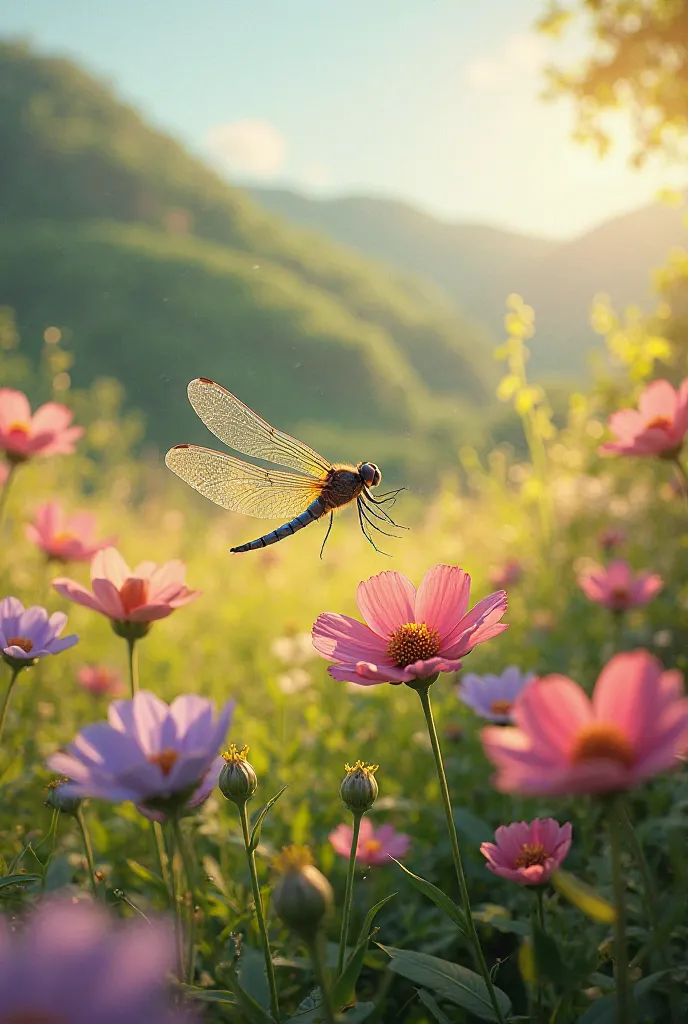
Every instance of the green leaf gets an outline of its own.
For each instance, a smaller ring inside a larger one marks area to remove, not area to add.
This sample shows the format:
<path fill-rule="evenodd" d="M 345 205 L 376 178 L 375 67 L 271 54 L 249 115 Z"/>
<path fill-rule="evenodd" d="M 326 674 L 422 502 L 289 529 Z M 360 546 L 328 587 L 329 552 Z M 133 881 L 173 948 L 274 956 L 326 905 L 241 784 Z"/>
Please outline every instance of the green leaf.
<path fill-rule="evenodd" d="M 15 885 L 27 885 L 42 881 L 41 875 L 36 874 L 22 873 L 18 873 L 0 877 L 0 890 Z"/>
<path fill-rule="evenodd" d="M 243 946 L 237 966 L 237 972 L 240 983 L 246 992 L 261 1006 L 265 1009 L 270 1009 L 270 994 L 263 953 L 249 946 Z"/>
<path fill-rule="evenodd" d="M 284 786 L 280 791 L 267 802 L 258 814 L 252 828 L 249 847 L 249 851 L 254 851 L 258 848 L 263 821 L 273 805 L 277 802 L 288 786 Z"/>
<path fill-rule="evenodd" d="M 350 1024 L 360 1024 L 368 1018 L 375 1008 L 374 1002 L 363 1002 L 357 1003 L 343 1011 L 342 1016 L 344 1020 Z"/>
<path fill-rule="evenodd" d="M 595 1001 L 589 1008 L 578 1020 L 577 1024 L 616 1024 L 616 999 L 614 995 L 610 995 Z M 633 996 L 636 1004 L 655 987 L 658 981 L 665 977 L 669 971 L 663 970 L 643 978 L 633 986 Z"/>
<path fill-rule="evenodd" d="M 613 906 L 599 894 L 596 890 L 567 871 L 560 869 L 551 876 L 551 881 L 555 889 L 565 898 L 590 918 L 601 923 L 609 924 L 614 922 L 616 915 Z"/>
<path fill-rule="evenodd" d="M 377 913 L 398 894 L 393 893 L 374 905 L 368 912 L 359 935 L 357 943 L 332 991 L 332 998 L 335 1006 L 342 1006 L 351 1001 L 355 998 L 355 987 L 362 968 L 369 941 L 372 936 L 372 926 Z"/>
<path fill-rule="evenodd" d="M 440 1024 L 450 1024 L 449 1018 L 446 1016 L 432 996 L 427 990 L 421 988 L 417 990 L 418 997 L 423 1004 Z"/>
<path fill-rule="evenodd" d="M 426 954 L 379 945 L 391 958 L 389 966 L 392 971 L 423 987 L 470 1012 L 484 1020 L 493 1021 L 497 1020 L 485 982 L 478 974 L 462 966 Z M 508 996 L 495 986 L 494 990 L 502 1015 L 509 1016 L 511 1009 L 511 1004 Z"/>
<path fill-rule="evenodd" d="M 305 997 L 297 1007 L 295 1013 L 288 1019 L 287 1024 L 316 1024 L 322 1020 L 322 998 L 320 988 L 315 988 Z"/>
<path fill-rule="evenodd" d="M 528 937 L 531 930 L 528 922 L 515 919 L 508 916 L 509 912 L 506 908 L 491 904 L 484 904 L 477 909 L 473 911 L 473 919 L 487 927 L 491 927 L 503 933 L 512 934 Z"/>
<path fill-rule="evenodd" d="M 202 1002 L 211 1003 L 222 1003 L 237 1006 L 238 1002 L 234 994 L 230 991 L 205 989 L 200 989 L 194 986 L 186 985 L 176 985 L 175 988 L 182 990 L 185 996 Z"/>
<path fill-rule="evenodd" d="M 251 1024 L 274 1024 L 273 1018 L 243 987 L 238 977 L 235 969 L 227 970 L 227 975 L 228 983 L 247 1022 Z"/>
<path fill-rule="evenodd" d="M 553 937 L 542 929 L 537 923 L 533 925 L 533 951 L 537 978 L 542 982 L 550 982 L 558 987 L 565 988 L 571 987 L 572 981 L 572 972 L 570 966 L 564 963 L 559 949 Z"/>
<path fill-rule="evenodd" d="M 391 858 L 405 873 L 417 889 L 427 896 L 457 925 L 465 936 L 467 932 L 465 917 L 461 909 L 441 890 L 433 884 L 412 872 L 396 859 Z"/>
<path fill-rule="evenodd" d="M 127 858 L 126 863 L 131 872 L 143 881 L 156 887 L 164 889 L 165 885 L 161 877 L 151 871 L 146 867 L 135 860 Z"/>

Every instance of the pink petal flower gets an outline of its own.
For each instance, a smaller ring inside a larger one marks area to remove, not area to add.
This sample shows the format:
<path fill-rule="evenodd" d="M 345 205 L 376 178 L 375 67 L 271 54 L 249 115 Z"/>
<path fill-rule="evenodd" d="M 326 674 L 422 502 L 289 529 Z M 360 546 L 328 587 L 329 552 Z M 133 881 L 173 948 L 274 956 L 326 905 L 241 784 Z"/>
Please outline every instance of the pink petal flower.
<path fill-rule="evenodd" d="M 503 792 L 562 795 L 578 793 L 601 793 L 632 788 L 654 774 L 679 766 L 678 758 L 688 750 L 688 702 L 681 693 L 676 672 L 665 672 L 657 659 L 644 650 L 614 656 L 600 675 L 591 701 L 573 681 L 558 676 L 531 681 L 518 698 L 513 713 L 516 728 L 484 728 L 482 735 L 485 753 L 497 768 L 494 785 Z"/>
<path fill-rule="evenodd" d="M 49 559 L 62 562 L 75 561 L 90 561 L 98 550 L 111 543 L 111 540 L 96 541 L 94 537 L 95 527 L 95 518 L 85 512 L 67 518 L 58 502 L 48 502 L 38 507 L 35 512 L 34 523 L 27 526 L 26 531 L 28 539 L 44 552 Z"/>
<path fill-rule="evenodd" d="M 426 573 L 417 594 L 407 578 L 396 572 L 383 572 L 359 584 L 357 596 L 359 607 L 368 625 L 335 613 L 321 613 L 313 627 L 312 636 L 314 648 L 325 657 L 336 662 L 329 670 L 333 678 L 368 685 L 385 682 L 400 683 L 434 676 L 439 672 L 457 671 L 462 657 L 478 644 L 497 635 L 508 627 L 499 621 L 506 611 L 507 599 L 504 591 L 490 595 L 468 612 L 470 577 L 458 567 L 440 565 Z"/>
<path fill-rule="evenodd" d="M 382 825 L 379 829 L 375 830 L 369 818 L 364 816 L 361 821 L 356 856 L 357 861 L 372 866 L 376 866 L 388 863 L 390 856 L 398 859 L 406 853 L 410 844 L 410 837 L 403 833 L 397 833 L 391 825 Z M 350 855 L 353 832 L 352 825 L 340 824 L 329 836 L 330 843 L 338 854 L 347 859 Z"/>
<path fill-rule="evenodd" d="M 158 567 L 153 563 L 145 563 L 138 569 L 145 574 L 139 577 L 130 570 L 117 550 L 111 547 L 98 551 L 95 555 L 91 565 L 92 595 L 77 582 L 64 578 L 53 580 L 53 587 L 59 593 L 108 617 L 114 622 L 152 623 L 168 616 L 176 609 L 196 599 L 202 592 L 189 590 L 184 583 L 185 566 L 177 560 Z"/>
<path fill-rule="evenodd" d="M 610 417 L 609 426 L 618 439 L 601 445 L 600 451 L 620 454 L 643 455 L 671 457 L 681 450 L 688 427 L 688 388 L 685 380 L 678 391 L 666 380 L 656 380 L 649 384 L 639 397 L 638 410 L 627 409 L 618 411 Z"/>
<path fill-rule="evenodd" d="M 628 562 L 622 559 L 615 559 L 606 566 L 597 565 L 578 576 L 578 583 L 589 600 L 602 605 L 617 613 L 631 608 L 645 606 L 663 587 L 663 580 L 659 575 L 643 572 L 636 575 Z"/>
<path fill-rule="evenodd" d="M 49 403 L 39 408 L 33 416 L 26 395 L 12 389 L 0 388 L 0 450 L 4 450 L 11 462 L 21 462 L 33 456 L 74 452 L 74 443 L 84 434 L 82 427 L 71 427 L 72 412 L 64 406 L 57 403 Z"/>
<path fill-rule="evenodd" d="M 572 826 L 568 822 L 561 826 L 553 819 L 536 819 L 530 823 L 520 822 L 498 827 L 495 836 L 496 843 L 483 843 L 479 848 L 488 861 L 486 866 L 494 873 L 509 880 L 528 886 L 544 884 L 561 865 L 569 852 L 572 836 Z"/>

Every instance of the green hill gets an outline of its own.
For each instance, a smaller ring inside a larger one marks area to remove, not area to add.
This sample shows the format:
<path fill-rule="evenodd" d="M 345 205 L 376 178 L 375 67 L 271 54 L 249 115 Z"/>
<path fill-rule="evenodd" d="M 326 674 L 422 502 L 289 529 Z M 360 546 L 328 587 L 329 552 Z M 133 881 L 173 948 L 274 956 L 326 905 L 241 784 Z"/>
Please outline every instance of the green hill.
<path fill-rule="evenodd" d="M 147 415 L 150 439 L 164 445 L 180 439 L 185 411 L 184 384 L 198 374 L 213 376 L 288 429 L 306 421 L 326 433 L 371 430 L 406 445 L 406 437 L 449 439 L 474 421 L 490 398 L 493 372 L 488 343 L 480 330 L 460 316 L 438 290 L 284 223 L 227 184 L 171 138 L 155 130 L 108 89 L 68 61 L 37 56 L 23 44 L 0 43 L 0 131 L 3 142 L 3 172 L 0 176 L 0 303 L 15 307 L 20 328 L 37 353 L 45 325 L 60 325 L 77 357 L 74 380 L 79 385 L 107 372 L 124 381 L 130 401 Z"/>

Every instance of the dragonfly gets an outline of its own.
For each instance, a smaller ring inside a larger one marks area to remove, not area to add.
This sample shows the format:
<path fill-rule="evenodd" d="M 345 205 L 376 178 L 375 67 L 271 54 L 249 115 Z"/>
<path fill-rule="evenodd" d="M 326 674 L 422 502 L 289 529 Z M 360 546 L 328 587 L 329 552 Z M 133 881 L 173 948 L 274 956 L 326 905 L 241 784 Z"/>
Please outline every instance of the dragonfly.
<path fill-rule="evenodd" d="M 278 465 L 279 469 L 265 468 L 215 450 L 190 444 L 177 445 L 168 451 L 165 460 L 167 467 L 190 486 L 216 504 L 230 511 L 260 518 L 282 518 L 287 520 L 281 527 L 229 550 L 235 554 L 264 548 L 280 541 L 329 514 L 329 523 L 320 554 L 321 558 L 332 527 L 335 512 L 355 502 L 362 532 L 375 551 L 387 555 L 375 543 L 374 532 L 393 537 L 383 526 L 401 528 L 388 513 L 403 487 L 374 497 L 372 490 L 380 484 L 383 475 L 375 463 L 332 464 L 306 444 L 272 426 L 222 386 L 205 377 L 190 381 L 187 390 L 190 404 L 207 428 L 227 446 L 249 457 Z"/>

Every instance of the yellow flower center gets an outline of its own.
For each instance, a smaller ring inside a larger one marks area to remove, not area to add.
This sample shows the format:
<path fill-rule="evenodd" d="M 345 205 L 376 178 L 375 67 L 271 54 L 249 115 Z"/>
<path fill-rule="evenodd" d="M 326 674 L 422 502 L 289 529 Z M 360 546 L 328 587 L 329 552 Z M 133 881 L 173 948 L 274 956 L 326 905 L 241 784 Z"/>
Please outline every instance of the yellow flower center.
<path fill-rule="evenodd" d="M 23 650 L 26 653 L 30 653 L 33 648 L 34 644 L 31 639 L 23 637 L 12 637 L 8 639 L 7 647 L 16 646 Z"/>
<path fill-rule="evenodd" d="M 77 535 L 71 532 L 64 532 L 57 534 L 54 538 L 54 543 L 59 544 L 65 544 L 77 539 Z"/>
<path fill-rule="evenodd" d="M 603 759 L 615 762 L 626 768 L 630 768 L 634 762 L 634 753 L 630 742 L 620 729 L 614 723 L 602 722 L 592 722 L 581 729 L 574 741 L 570 757 L 570 762 L 575 765 L 583 763 L 587 761 Z"/>
<path fill-rule="evenodd" d="M 178 752 L 170 748 L 167 748 L 159 753 L 148 757 L 149 763 L 158 765 L 166 778 L 169 775 L 178 758 Z"/>
<path fill-rule="evenodd" d="M 440 638 L 438 629 L 429 627 L 424 623 L 417 623 L 413 622 L 402 625 L 392 633 L 388 641 L 387 652 L 389 658 L 399 667 L 405 667 L 419 660 L 424 660 L 434 657 L 439 653 L 440 645 Z"/>
<path fill-rule="evenodd" d="M 672 422 L 670 418 L 666 416 L 660 415 L 654 418 L 645 424 L 645 429 L 659 429 L 669 431 L 672 426 Z"/>
<path fill-rule="evenodd" d="M 512 702 L 505 699 L 498 699 L 491 702 L 490 709 L 493 714 L 504 716 L 509 715 L 513 706 Z"/>
<path fill-rule="evenodd" d="M 9 433 L 19 433 L 23 434 L 27 436 L 30 434 L 30 424 L 22 421 L 15 421 L 9 425 L 8 430 Z"/>
<path fill-rule="evenodd" d="M 549 858 L 542 844 L 538 843 L 532 844 L 523 844 L 521 850 L 514 862 L 514 868 L 525 868 L 536 865 L 544 865 Z"/>
<path fill-rule="evenodd" d="M 365 854 L 375 854 L 380 852 L 382 848 L 382 845 L 381 841 L 374 839 L 369 839 L 364 845 L 364 850 Z"/>
<path fill-rule="evenodd" d="M 240 751 L 237 747 L 236 744 L 232 743 L 227 751 L 223 752 L 221 756 L 228 763 L 236 763 L 240 761 L 246 761 L 249 748 L 246 744 Z"/>

